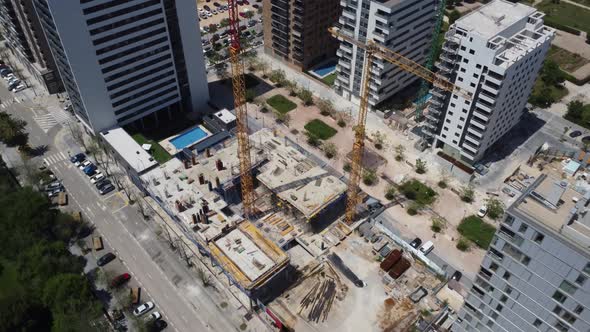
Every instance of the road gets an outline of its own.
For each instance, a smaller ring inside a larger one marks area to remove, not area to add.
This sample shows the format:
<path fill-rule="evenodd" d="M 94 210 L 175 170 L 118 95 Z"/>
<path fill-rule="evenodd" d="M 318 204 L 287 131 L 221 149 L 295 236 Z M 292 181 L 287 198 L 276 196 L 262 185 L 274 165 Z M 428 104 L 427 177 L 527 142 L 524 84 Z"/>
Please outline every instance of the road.
<path fill-rule="evenodd" d="M 63 182 L 72 201 L 81 207 L 86 220 L 92 222 L 99 231 L 116 251 L 117 255 L 157 305 L 157 310 L 161 312 L 169 324 L 169 330 L 182 331 L 237 331 L 240 321 L 236 313 L 222 310 L 216 302 L 196 279 L 170 251 L 166 244 L 159 240 L 147 226 L 135 208 L 128 205 L 120 193 L 114 192 L 102 197 L 97 193 L 84 174 L 69 162 L 67 155 L 78 151 L 66 128 L 57 123 L 51 128 L 41 128 L 44 122 L 39 120 L 50 116 L 44 113 L 43 107 L 37 106 L 30 100 L 20 101 L 25 95 L 19 94 L 19 103 L 14 101 L 14 95 L 3 86 L 0 89 L 0 109 L 26 121 L 31 147 L 46 146 L 44 153 L 31 159 L 35 163 L 40 164 L 42 160 L 47 160 L 49 166 Z M 6 158 L 9 165 L 17 166 L 22 163 L 14 149 L 7 149 L 2 145 L 2 153 Z"/>

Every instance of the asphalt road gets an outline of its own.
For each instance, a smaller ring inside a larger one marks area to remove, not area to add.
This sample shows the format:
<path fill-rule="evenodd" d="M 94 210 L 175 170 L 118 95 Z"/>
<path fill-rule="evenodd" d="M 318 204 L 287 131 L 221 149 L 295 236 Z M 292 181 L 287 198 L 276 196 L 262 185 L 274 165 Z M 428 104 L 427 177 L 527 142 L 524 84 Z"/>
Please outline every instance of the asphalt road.
<path fill-rule="evenodd" d="M 4 85 L 0 83 L 0 111 L 6 111 L 26 121 L 31 147 L 46 146 L 43 154 L 31 160 L 39 165 L 43 159 L 48 160 L 49 166 L 63 182 L 69 195 L 69 199 L 81 207 L 85 219 L 93 223 L 98 230 L 115 250 L 118 257 L 134 276 L 143 289 L 155 303 L 158 310 L 169 324 L 168 331 L 236 331 L 239 324 L 234 313 L 223 312 L 197 281 L 182 265 L 180 261 L 149 229 L 135 208 L 128 206 L 120 193 L 112 192 L 105 197 L 101 197 L 85 175 L 67 160 L 67 152 L 76 153 L 77 149 L 67 130 L 58 124 L 46 132 L 36 123 L 34 117 L 38 117 L 43 107 L 36 106 L 30 101 L 14 102 L 14 94 L 6 90 Z M 15 150 L 2 147 L 2 154 L 7 157 L 9 165 L 17 166 L 21 163 Z M 187 289 L 192 290 L 187 296 Z"/>

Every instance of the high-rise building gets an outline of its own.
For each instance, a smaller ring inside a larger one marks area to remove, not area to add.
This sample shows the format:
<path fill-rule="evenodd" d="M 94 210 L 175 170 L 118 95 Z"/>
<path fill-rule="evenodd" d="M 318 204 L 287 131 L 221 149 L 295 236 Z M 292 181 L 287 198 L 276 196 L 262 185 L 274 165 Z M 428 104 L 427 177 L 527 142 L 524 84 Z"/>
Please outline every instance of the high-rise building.
<path fill-rule="evenodd" d="M 209 96 L 195 0 L 132 0 L 128 1 L 94 0 L 67 1 L 59 0 L 35 0 L 34 4 L 60 73 L 76 114 L 89 129 L 95 132 L 103 131 L 117 125 L 121 126 L 138 121 L 158 121 L 163 118 L 169 118 L 178 112 L 196 111 L 205 106 Z"/>
<path fill-rule="evenodd" d="M 328 28 L 332 26 L 337 22 L 341 9 L 339 5 L 339 0 L 264 0 L 263 5 L 265 52 L 295 68 L 304 71 L 317 64 L 334 57 L 339 43 L 328 33 Z"/>
<path fill-rule="evenodd" d="M 467 93 L 470 97 L 448 93 L 435 87 L 431 92 L 432 98 L 426 113 L 426 122 L 422 130 L 428 137 L 435 138 L 435 146 L 442 147 L 445 153 L 468 164 L 473 164 L 482 158 L 487 150 L 501 137 L 519 122 L 539 71 L 555 33 L 553 29 L 543 26 L 543 18 L 544 14 L 531 7 L 518 3 L 513 3 L 501 0 L 495 0 L 457 20 L 446 34 L 442 52 L 437 65 L 440 74 L 444 75 Z"/>
<path fill-rule="evenodd" d="M 53 94 L 63 92 L 63 86 L 54 61 L 33 6 L 33 0 L 0 0 L 0 24 L 2 28 L 6 43 L 12 53 L 27 70 L 43 87 L 49 94 Z"/>
<path fill-rule="evenodd" d="M 482 262 L 481 266 L 452 330 L 485 332 L 540 331 L 585 332 L 590 331 L 590 216 L 588 209 L 590 202 L 590 192 L 580 193 L 574 190 L 574 186 L 560 179 L 554 179 L 543 174 L 507 209 L 505 218 L 501 223 Z"/>
<path fill-rule="evenodd" d="M 339 22 L 342 32 L 362 42 L 372 41 L 393 50 L 418 63 L 423 64 L 426 60 L 428 52 L 431 46 L 434 23 L 438 0 L 342 0 L 341 4 L 343 8 Z M 337 68 L 338 76 L 334 86 L 339 93 L 346 98 L 358 103 L 360 97 L 365 57 L 364 50 L 347 42 L 341 42 L 340 47 L 337 53 L 339 60 Z M 419 78 L 384 60 L 376 58 L 372 70 L 369 102 L 371 106 L 377 105 L 406 87 Z"/>

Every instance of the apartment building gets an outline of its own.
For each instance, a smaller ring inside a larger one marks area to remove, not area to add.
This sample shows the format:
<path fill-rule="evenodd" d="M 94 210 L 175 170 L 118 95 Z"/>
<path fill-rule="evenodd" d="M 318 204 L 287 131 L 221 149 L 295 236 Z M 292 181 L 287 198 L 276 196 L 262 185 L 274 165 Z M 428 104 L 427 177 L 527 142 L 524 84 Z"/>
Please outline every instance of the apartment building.
<path fill-rule="evenodd" d="M 587 208 L 590 203 L 590 192 L 582 193 L 575 191 L 575 187 L 560 179 L 555 179 L 543 174 L 508 208 L 505 218 L 497 230 L 463 306 L 459 313 L 459 321 L 454 324 L 452 331 L 504 332 L 531 331 L 590 332 L 590 215 Z"/>
<path fill-rule="evenodd" d="M 337 23 L 341 10 L 338 0 L 263 0 L 263 24 L 265 44 L 264 48 L 266 53 L 285 62 L 292 67 L 302 71 L 305 71 L 318 64 L 335 56 L 339 43 L 328 33 L 328 28 Z"/>
<path fill-rule="evenodd" d="M 373 41 L 403 55 L 416 62 L 423 64 L 426 60 L 432 41 L 432 37 L 438 0 L 341 0 L 342 14 L 339 21 L 342 33 L 346 34 L 362 42 Z M 337 67 L 338 77 L 334 85 L 335 89 L 344 97 L 358 104 L 360 97 L 365 57 L 363 49 L 342 40 L 337 54 L 339 59 Z M 371 78 L 369 103 L 371 107 L 377 105 L 406 87 L 419 78 L 384 60 L 376 58 L 374 62 Z"/>
<path fill-rule="evenodd" d="M 441 147 L 449 155 L 468 164 L 472 164 L 482 159 L 489 148 L 519 122 L 539 71 L 555 34 L 554 30 L 543 25 L 544 14 L 531 7 L 518 3 L 513 3 L 501 0 L 495 0 L 456 21 L 446 34 L 442 53 L 437 64 L 438 72 L 461 88 L 466 95 L 448 93 L 438 88 L 432 88 L 432 98 L 426 113 L 426 120 L 423 131 L 428 137 L 432 138 L 436 147 Z"/>
<path fill-rule="evenodd" d="M 163 119 L 171 118 L 180 112 L 198 111 L 206 106 L 208 98 L 208 89 L 195 1 L 181 0 L 131 0 L 127 1 L 95 0 L 66 1 L 60 0 L 34 0 L 35 7 L 75 112 L 88 129 L 96 133 L 113 127 L 136 123 L 143 126 L 146 122 L 156 124 Z"/>
<path fill-rule="evenodd" d="M 50 50 L 41 28 L 40 23 L 33 6 L 33 0 L 0 0 L 0 25 L 2 29 L 6 44 L 9 50 L 27 70 L 41 86 L 45 89 L 47 93 L 52 94 L 63 92 L 63 86 Z M 26 77 L 26 82 L 30 79 Z"/>

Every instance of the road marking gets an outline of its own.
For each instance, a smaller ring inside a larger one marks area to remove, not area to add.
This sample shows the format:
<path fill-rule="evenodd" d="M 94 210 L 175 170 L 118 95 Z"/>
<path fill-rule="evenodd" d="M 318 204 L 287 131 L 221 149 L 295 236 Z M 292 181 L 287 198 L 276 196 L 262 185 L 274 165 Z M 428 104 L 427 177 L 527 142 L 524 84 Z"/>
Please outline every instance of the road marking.
<path fill-rule="evenodd" d="M 148 273 L 146 271 L 146 275 L 148 278 L 153 280 L 152 276 Z"/>

